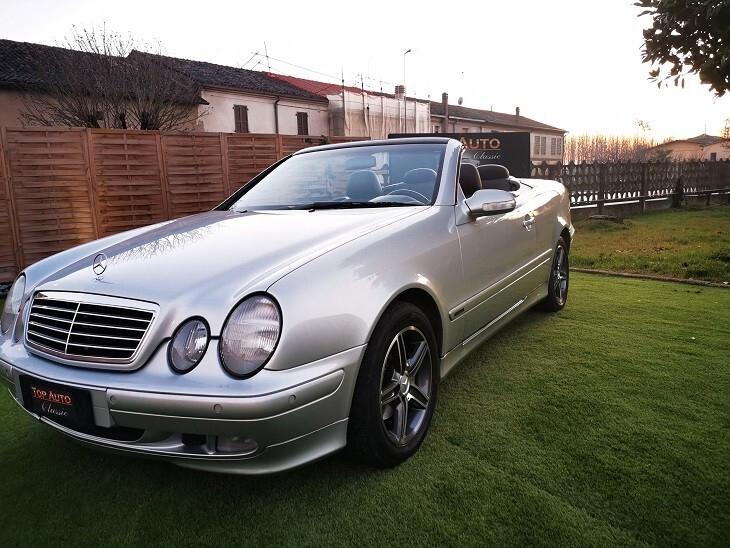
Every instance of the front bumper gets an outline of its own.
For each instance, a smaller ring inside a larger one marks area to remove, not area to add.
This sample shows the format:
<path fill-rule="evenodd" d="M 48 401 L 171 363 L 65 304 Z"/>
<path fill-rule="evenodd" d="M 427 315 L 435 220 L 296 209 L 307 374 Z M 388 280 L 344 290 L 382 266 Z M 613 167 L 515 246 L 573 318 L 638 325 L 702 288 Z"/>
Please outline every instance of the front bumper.
<path fill-rule="evenodd" d="M 0 346 L 0 380 L 4 381 L 17 403 L 32 416 L 64 434 L 85 444 L 115 452 L 132 453 L 165 459 L 186 467 L 231 473 L 260 474 L 286 470 L 317 459 L 344 447 L 346 442 L 347 422 L 353 389 L 365 346 L 357 347 L 292 369 L 279 371 L 264 370 L 247 380 L 232 379 L 223 373 L 217 361 L 217 341 L 212 341 L 205 359 L 188 375 L 174 375 L 167 366 L 164 348 L 158 349 L 144 367 L 132 373 L 94 370 L 61 365 L 28 352 L 21 344 L 6 340 Z M 95 430 L 93 434 L 76 431 L 26 410 L 19 379 L 23 375 L 88 391 L 91 397 Z M 117 438 L 112 434 L 117 428 L 135 432 L 133 441 Z"/>

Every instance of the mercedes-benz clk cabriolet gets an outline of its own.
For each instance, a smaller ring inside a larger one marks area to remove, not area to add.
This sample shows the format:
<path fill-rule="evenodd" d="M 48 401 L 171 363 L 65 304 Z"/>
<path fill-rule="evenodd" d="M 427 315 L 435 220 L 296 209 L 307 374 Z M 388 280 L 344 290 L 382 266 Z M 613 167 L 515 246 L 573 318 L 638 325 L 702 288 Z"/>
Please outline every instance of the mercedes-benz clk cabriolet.
<path fill-rule="evenodd" d="M 464 148 L 458 140 L 428 137 L 331 145 L 305 149 L 274 164 L 212 211 L 125 232 L 70 249 L 25 268 L 10 288 L 1 318 L 0 377 L 9 387 L 11 395 L 30 416 L 79 442 L 108 450 L 163 458 L 186 467 L 225 472 L 257 474 L 290 469 L 345 448 L 356 458 L 380 466 L 395 466 L 415 453 L 426 436 L 435 409 L 440 380 L 477 347 L 522 312 L 534 306 L 556 312 L 566 304 L 569 283 L 568 254 L 573 234 L 567 190 L 556 181 L 513 178 L 503 166 L 462 164 Z"/>

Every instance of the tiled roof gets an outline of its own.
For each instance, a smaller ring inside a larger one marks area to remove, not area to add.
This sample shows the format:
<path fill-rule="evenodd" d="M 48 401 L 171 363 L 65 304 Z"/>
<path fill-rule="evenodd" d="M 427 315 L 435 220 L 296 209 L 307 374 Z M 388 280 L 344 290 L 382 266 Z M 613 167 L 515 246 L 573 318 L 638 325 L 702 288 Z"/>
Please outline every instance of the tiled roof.
<path fill-rule="evenodd" d="M 284 96 L 298 98 L 311 101 L 326 102 L 326 98 L 302 89 L 285 81 L 267 76 L 264 72 L 255 71 L 205 62 L 189 60 L 165 56 L 154 55 L 154 57 L 166 66 L 190 78 L 202 87 L 214 87 L 232 89 L 275 96 Z M 146 56 L 153 56 L 151 54 L 133 51 L 130 57 L 137 55 Z"/>
<path fill-rule="evenodd" d="M 722 137 L 705 134 L 700 135 L 686 139 L 686 141 L 703 146 L 701 147 L 712 145 L 724 141 Z"/>
<path fill-rule="evenodd" d="M 342 89 L 342 84 L 335 84 L 312 80 L 302 78 L 293 76 L 267 72 L 266 75 L 272 78 L 286 82 L 302 90 L 324 97 L 328 95 L 337 94 L 341 93 Z M 360 93 L 362 89 L 351 86 L 345 86 L 345 90 L 356 93 Z"/>
<path fill-rule="evenodd" d="M 275 73 L 267 72 L 267 76 L 287 82 L 303 90 L 325 97 L 328 95 L 336 95 L 341 93 L 343 85 L 324 82 Z M 352 86 L 344 86 L 345 90 L 350 92 L 359 94 L 363 91 L 367 94 L 373 96 L 380 96 L 394 98 L 394 94 L 371 90 L 366 88 L 364 90 L 358 87 Z M 411 102 L 415 101 L 425 103 L 430 101 L 407 96 L 407 100 Z"/>
<path fill-rule="evenodd" d="M 66 59 L 71 59 L 75 56 L 90 55 L 85 53 L 62 48 L 38 44 L 0 39 L 0 87 L 24 90 L 44 91 L 49 86 L 47 77 L 56 61 L 61 58 Z"/>
<path fill-rule="evenodd" d="M 514 114 L 509 114 L 485 110 L 470 108 L 457 105 L 449 105 L 449 117 L 463 118 L 482 121 L 486 124 L 491 124 L 515 127 L 524 127 L 527 129 L 534 129 L 561 132 L 565 132 L 565 130 L 536 121 L 521 115 L 519 117 Z M 443 103 L 431 101 L 431 115 L 442 116 L 444 115 Z"/>
<path fill-rule="evenodd" d="M 93 58 L 95 54 L 53 46 L 0 39 L 0 88 L 13 89 L 28 91 L 48 91 L 53 85 L 53 81 L 49 76 L 59 70 L 59 66 L 63 67 L 74 66 L 86 66 L 85 61 Z M 200 98 L 195 88 L 186 81 L 175 81 L 175 85 L 166 90 L 170 95 L 171 100 L 187 104 L 194 103 L 207 103 Z M 115 57 L 118 63 L 129 63 L 129 58 Z"/>

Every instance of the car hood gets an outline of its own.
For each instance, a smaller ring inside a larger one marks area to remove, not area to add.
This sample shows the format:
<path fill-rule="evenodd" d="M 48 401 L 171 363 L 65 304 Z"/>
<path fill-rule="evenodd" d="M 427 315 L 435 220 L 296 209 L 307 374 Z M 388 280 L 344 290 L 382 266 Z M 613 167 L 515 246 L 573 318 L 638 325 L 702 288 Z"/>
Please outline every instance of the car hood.
<path fill-rule="evenodd" d="M 190 301 L 221 304 L 237 299 L 252 291 L 265 290 L 275 281 L 299 266 L 332 249 L 373 231 L 417 213 L 426 208 L 405 207 L 399 208 L 303 211 L 271 211 L 238 213 L 230 211 L 211 211 L 153 227 L 149 230 L 106 245 L 101 241 L 98 247 L 88 247 L 82 256 L 48 276 L 38 285 L 37 289 L 87 292 L 138 299 L 163 304 L 175 303 L 183 305 Z M 107 269 L 98 277 L 92 269 L 94 258 L 100 253 L 107 255 Z"/>

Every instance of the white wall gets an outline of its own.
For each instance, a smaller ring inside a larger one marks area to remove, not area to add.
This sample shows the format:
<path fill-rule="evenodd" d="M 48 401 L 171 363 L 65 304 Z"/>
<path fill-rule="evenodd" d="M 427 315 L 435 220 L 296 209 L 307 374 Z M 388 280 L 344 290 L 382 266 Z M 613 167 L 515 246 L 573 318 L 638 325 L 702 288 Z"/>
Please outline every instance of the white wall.
<path fill-rule="evenodd" d="M 430 118 L 430 103 L 425 101 L 418 102 L 411 100 L 407 101 L 405 107 L 403 101 L 390 97 L 366 93 L 355 93 L 348 90 L 345 94 L 345 112 L 343 129 L 343 104 L 342 94 L 332 94 L 328 96 L 333 135 L 340 135 L 364 137 L 370 137 L 374 139 L 384 139 L 391 133 L 426 133 L 431 131 Z"/>
<path fill-rule="evenodd" d="M 200 120 L 202 131 L 229 132 L 235 132 L 234 105 L 244 105 L 248 107 L 248 114 L 249 132 L 254 133 L 276 133 L 274 109 L 275 98 L 266 96 L 253 95 L 228 91 L 202 90 L 201 97 L 210 103 L 199 108 L 206 113 Z M 326 103 L 320 103 L 294 100 L 282 98 L 278 104 L 279 133 L 297 135 L 297 112 L 308 112 L 309 135 L 329 135 L 328 107 Z"/>

